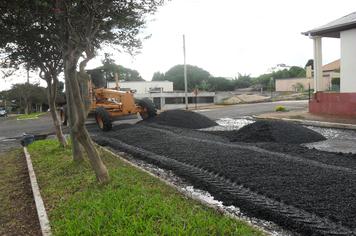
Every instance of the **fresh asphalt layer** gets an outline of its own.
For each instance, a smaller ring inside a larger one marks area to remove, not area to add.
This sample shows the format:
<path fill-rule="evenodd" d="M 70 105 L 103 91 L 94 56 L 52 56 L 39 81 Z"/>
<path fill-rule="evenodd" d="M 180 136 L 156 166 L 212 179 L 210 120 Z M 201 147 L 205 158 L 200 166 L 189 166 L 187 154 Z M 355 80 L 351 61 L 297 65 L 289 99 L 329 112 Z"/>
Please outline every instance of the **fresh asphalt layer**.
<path fill-rule="evenodd" d="M 95 141 L 102 145 L 107 145 L 115 150 L 127 152 L 135 157 L 173 171 L 177 175 L 189 181 L 197 188 L 209 191 L 216 198 L 225 204 L 238 206 L 247 213 L 257 217 L 273 221 L 292 230 L 305 235 L 353 235 L 356 231 L 356 160 L 355 155 L 332 154 L 315 150 L 309 152 L 307 148 L 292 145 L 263 143 L 259 144 L 231 143 L 226 138 L 197 131 L 146 123 L 129 126 L 116 126 L 113 131 L 102 133 L 93 126 L 91 132 Z"/>

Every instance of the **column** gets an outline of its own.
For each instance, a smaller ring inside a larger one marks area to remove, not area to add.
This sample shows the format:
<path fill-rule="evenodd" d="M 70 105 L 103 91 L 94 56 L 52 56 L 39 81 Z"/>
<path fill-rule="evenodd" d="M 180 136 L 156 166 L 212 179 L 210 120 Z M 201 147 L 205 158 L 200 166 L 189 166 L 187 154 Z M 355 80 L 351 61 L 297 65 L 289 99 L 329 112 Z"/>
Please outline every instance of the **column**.
<path fill-rule="evenodd" d="M 313 36 L 314 54 L 314 93 L 319 92 L 317 91 L 322 91 L 322 80 L 323 76 L 322 65 L 322 38 L 318 36 L 314 37 Z"/>

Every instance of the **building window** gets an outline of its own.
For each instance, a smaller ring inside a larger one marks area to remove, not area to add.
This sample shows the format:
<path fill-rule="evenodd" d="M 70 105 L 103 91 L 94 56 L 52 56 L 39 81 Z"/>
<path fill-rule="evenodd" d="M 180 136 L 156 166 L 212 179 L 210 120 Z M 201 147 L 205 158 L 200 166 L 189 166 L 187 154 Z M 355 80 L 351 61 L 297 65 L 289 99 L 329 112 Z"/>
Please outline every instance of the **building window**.
<path fill-rule="evenodd" d="M 188 102 L 189 104 L 202 103 L 214 103 L 214 97 L 188 97 Z M 170 98 L 165 98 L 165 104 L 184 104 L 185 102 L 185 98 L 183 97 L 168 97 Z"/>

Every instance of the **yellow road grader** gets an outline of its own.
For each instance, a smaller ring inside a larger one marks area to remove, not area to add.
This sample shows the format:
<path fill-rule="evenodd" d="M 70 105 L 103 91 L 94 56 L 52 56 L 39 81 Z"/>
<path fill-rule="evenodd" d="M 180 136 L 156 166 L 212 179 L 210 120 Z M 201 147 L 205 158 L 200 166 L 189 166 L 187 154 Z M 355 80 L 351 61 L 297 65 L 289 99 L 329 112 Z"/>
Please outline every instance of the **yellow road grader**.
<path fill-rule="evenodd" d="M 91 78 L 88 83 L 90 106 L 89 116 L 94 116 L 98 127 L 103 131 L 107 131 L 111 130 L 113 121 L 126 116 L 138 115 L 139 114 L 143 120 L 156 116 L 157 112 L 153 103 L 149 98 L 137 99 L 134 98 L 134 91 L 131 90 L 127 91 L 121 91 L 119 86 L 118 75 L 115 74 L 116 89 L 107 88 L 107 84 L 106 77 L 104 84 L 102 78 L 100 82 L 98 79 Z M 68 109 L 64 107 L 61 111 L 61 117 L 63 124 L 67 124 L 68 115 L 67 117 Z"/>

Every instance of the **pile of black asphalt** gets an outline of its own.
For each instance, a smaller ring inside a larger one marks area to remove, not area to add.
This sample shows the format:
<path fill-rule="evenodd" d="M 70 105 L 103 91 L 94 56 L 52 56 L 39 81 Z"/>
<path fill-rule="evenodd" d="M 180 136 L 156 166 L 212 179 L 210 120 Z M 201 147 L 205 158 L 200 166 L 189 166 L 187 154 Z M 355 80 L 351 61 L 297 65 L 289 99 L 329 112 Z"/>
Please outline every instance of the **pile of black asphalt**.
<path fill-rule="evenodd" d="M 249 143 L 264 142 L 289 143 L 293 144 L 297 144 L 315 142 L 326 140 L 324 136 L 306 127 L 290 122 L 282 121 L 278 121 L 260 120 L 253 123 L 247 125 L 238 130 L 222 131 L 209 131 L 209 133 L 222 136 L 228 138 L 232 142 L 245 142 Z"/>
<path fill-rule="evenodd" d="M 289 229 L 304 235 L 351 235 L 356 232 L 356 155 L 329 153 L 316 150 L 312 150 L 293 144 L 284 144 L 267 142 L 255 143 L 229 142 L 228 138 L 194 130 L 161 125 L 153 122 L 142 122 L 138 124 L 114 127 L 113 131 L 107 132 L 91 131 L 92 137 L 98 144 L 108 146 L 114 150 L 126 152 L 135 157 L 169 170 L 190 182 L 197 188 L 209 191 L 215 198 L 227 205 L 234 205 L 241 208 L 246 214 L 273 221 Z"/>
<path fill-rule="evenodd" d="M 206 128 L 219 125 L 217 123 L 207 117 L 195 112 L 182 110 L 169 110 L 161 113 L 155 117 L 153 117 L 147 120 L 143 121 L 143 123 L 153 123 L 157 124 L 177 127 L 193 129 L 199 129 Z"/>

